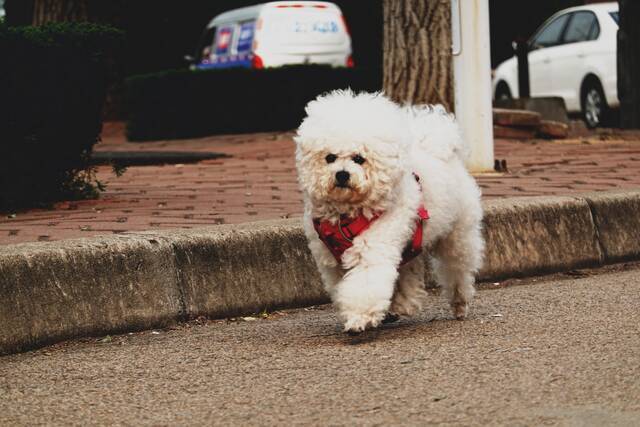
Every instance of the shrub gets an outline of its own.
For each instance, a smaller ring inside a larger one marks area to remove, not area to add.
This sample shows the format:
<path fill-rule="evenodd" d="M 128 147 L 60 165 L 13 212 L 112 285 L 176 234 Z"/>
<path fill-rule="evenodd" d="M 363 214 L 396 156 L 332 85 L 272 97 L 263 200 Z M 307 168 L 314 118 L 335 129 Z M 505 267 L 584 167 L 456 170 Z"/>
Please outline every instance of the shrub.
<path fill-rule="evenodd" d="M 305 104 L 321 93 L 334 89 L 350 87 L 355 90 L 379 90 L 381 86 L 380 73 L 362 69 L 336 68 L 316 65 L 302 65 L 258 70 L 246 69 L 196 70 L 176 70 L 132 77 L 127 80 L 128 137 L 132 140 L 146 140 L 196 137 L 214 134 L 286 130 L 297 127 L 303 117 Z"/>
<path fill-rule="evenodd" d="M 101 116 L 109 74 L 109 63 L 123 42 L 123 33 L 112 28 L 90 24 L 57 23 L 38 27 L 8 27 L 0 24 L 0 56 L 4 59 L 0 70 L 0 210 L 47 204 L 59 199 L 93 196 L 97 190 L 89 162 L 89 155 L 100 134 L 102 123 Z"/>

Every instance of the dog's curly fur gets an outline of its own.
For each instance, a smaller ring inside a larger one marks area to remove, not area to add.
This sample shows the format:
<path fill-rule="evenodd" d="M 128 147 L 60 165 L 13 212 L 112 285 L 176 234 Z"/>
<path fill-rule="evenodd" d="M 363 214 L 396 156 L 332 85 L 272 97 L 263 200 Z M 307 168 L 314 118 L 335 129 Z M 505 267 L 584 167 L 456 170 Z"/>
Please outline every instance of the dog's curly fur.
<path fill-rule="evenodd" d="M 306 108 L 307 116 L 299 127 L 295 140 L 297 144 L 296 163 L 305 206 L 304 229 L 325 287 L 344 322 L 344 331 L 355 332 L 378 326 L 388 313 L 405 316 L 414 315 L 420 308 L 424 294 L 424 257 L 420 256 L 401 266 L 402 252 L 415 231 L 417 210 L 422 201 L 427 208 L 431 218 L 424 223 L 423 246 L 427 247 L 437 279 L 450 303 L 456 318 L 464 319 L 474 292 L 474 277 L 482 262 L 484 244 L 481 234 L 482 211 L 479 188 L 464 166 L 467 151 L 454 118 L 440 106 L 400 107 L 380 93 L 355 94 L 350 91 L 335 91 L 309 102 Z M 370 227 L 353 240 L 353 246 L 345 251 L 339 264 L 319 238 L 312 224 L 313 217 L 336 223 L 342 214 L 371 216 L 381 214 Z M 336 175 L 337 171 L 347 171 L 350 177 L 347 186 L 337 186 Z M 363 164 L 354 161 L 356 154 L 365 159 Z M 335 161 L 327 162 L 326 157 L 330 154 L 336 155 Z M 412 174 L 419 175 L 422 189 Z"/>

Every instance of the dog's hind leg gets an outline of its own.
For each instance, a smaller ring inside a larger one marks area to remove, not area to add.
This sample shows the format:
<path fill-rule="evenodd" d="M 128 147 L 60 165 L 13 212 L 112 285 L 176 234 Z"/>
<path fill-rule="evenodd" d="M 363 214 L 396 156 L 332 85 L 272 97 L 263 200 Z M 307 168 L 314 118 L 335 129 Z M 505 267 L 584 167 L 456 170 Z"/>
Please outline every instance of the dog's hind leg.
<path fill-rule="evenodd" d="M 424 283 L 424 256 L 419 256 L 400 268 L 400 272 L 397 284 L 389 312 L 392 314 L 404 316 L 414 316 L 421 308 L 426 295 Z"/>
<path fill-rule="evenodd" d="M 459 220 L 449 235 L 443 238 L 436 247 L 432 263 L 433 270 L 446 298 L 449 302 L 455 317 L 460 320 L 466 317 L 469 305 L 475 293 L 474 285 L 475 275 L 481 266 L 484 248 L 484 242 L 481 235 L 479 219 L 468 218 Z"/>

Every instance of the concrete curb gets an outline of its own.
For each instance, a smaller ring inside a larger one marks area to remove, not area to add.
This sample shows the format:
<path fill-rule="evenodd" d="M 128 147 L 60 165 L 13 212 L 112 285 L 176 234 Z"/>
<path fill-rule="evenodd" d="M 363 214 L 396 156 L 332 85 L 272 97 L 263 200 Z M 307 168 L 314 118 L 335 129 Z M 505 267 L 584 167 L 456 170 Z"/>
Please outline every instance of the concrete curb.
<path fill-rule="evenodd" d="M 252 313 L 267 309 L 301 306 L 328 302 L 308 249 L 299 218 L 229 226 L 216 226 L 196 230 L 134 233 L 114 236 L 46 243 L 31 243 L 0 247 L 0 355 L 22 351 L 69 338 L 160 327 L 198 316 L 221 317 Z M 479 275 L 480 280 L 497 280 L 503 278 L 538 274 L 640 258 L 640 191 L 594 193 L 565 197 L 537 197 L 485 201 L 486 263 Z"/>

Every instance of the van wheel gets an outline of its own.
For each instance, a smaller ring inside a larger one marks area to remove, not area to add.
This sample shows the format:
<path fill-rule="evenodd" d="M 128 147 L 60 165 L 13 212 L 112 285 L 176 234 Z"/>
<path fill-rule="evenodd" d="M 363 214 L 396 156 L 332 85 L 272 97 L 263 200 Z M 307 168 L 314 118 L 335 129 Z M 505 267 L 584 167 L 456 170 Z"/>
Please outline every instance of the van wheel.
<path fill-rule="evenodd" d="M 581 99 L 582 112 L 584 120 L 588 128 L 595 128 L 603 125 L 608 113 L 608 108 L 603 90 L 600 82 L 595 79 L 592 79 L 584 83 Z"/>
<path fill-rule="evenodd" d="M 508 86 L 504 81 L 500 81 L 497 86 L 496 89 L 495 96 L 495 100 L 508 100 L 512 99 L 512 95 L 510 90 Z"/>

